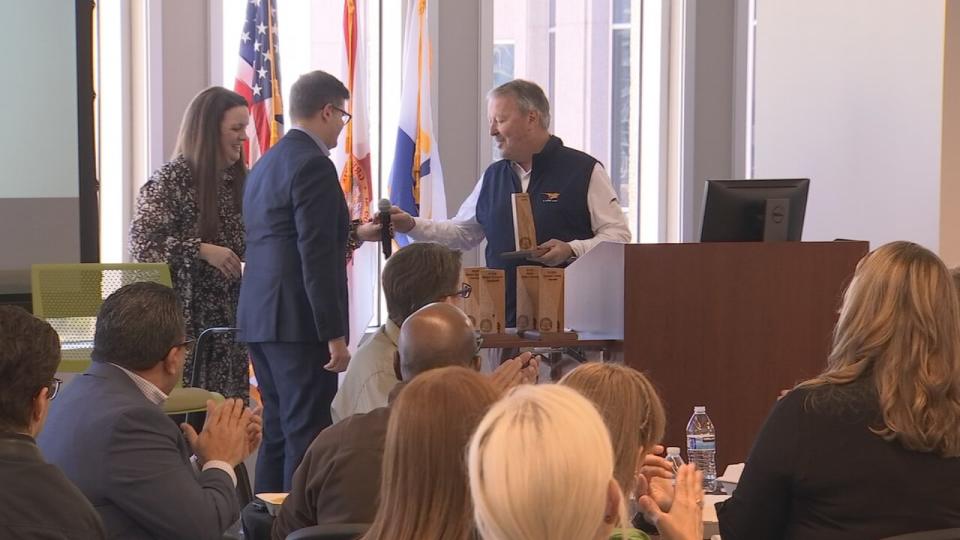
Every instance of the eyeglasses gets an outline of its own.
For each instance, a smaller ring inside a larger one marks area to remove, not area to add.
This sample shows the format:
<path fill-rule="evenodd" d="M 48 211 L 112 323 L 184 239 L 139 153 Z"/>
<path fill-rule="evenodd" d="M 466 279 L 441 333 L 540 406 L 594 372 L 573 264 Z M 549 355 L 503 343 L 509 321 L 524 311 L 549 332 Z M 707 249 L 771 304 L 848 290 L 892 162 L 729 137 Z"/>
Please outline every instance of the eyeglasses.
<path fill-rule="evenodd" d="M 470 297 L 472 293 L 472 286 L 467 283 L 462 283 L 461 288 L 457 291 L 451 294 L 450 296 L 458 296 L 465 299 Z"/>
<path fill-rule="evenodd" d="M 62 380 L 58 378 L 54 378 L 47 384 L 48 392 L 47 399 L 52 400 L 56 397 L 62 384 Z"/>
<path fill-rule="evenodd" d="M 173 344 L 173 348 L 184 348 L 186 353 L 189 354 L 191 353 L 195 344 L 196 340 L 195 338 L 189 338 L 181 342 L 174 345 Z"/>
<path fill-rule="evenodd" d="M 341 108 L 331 104 L 331 107 L 341 113 L 342 117 L 341 119 L 344 125 L 350 122 L 352 118 L 351 114 Z"/>

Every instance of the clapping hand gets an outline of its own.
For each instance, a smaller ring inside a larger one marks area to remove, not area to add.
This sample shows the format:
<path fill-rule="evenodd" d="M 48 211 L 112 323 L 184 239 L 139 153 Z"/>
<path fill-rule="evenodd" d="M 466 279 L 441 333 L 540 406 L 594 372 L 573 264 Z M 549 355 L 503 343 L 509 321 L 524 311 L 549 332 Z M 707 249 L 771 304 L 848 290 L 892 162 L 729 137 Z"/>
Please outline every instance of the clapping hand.
<path fill-rule="evenodd" d="M 259 428 L 250 428 L 254 411 L 244 406 L 240 399 L 228 399 L 218 405 L 212 400 L 207 400 L 207 415 L 202 431 L 198 434 L 190 424 L 183 423 L 180 427 L 191 448 L 202 463 L 213 460 L 225 462 L 232 466 L 237 465 L 250 454 L 251 432 L 257 431 L 256 438 L 259 445 Z"/>
<path fill-rule="evenodd" d="M 248 455 L 253 453 L 260 445 L 262 438 L 262 418 L 263 406 L 258 404 L 255 408 L 251 410 L 251 415 L 250 422 L 247 427 L 247 445 Z"/>
<path fill-rule="evenodd" d="M 650 453 L 644 454 L 639 473 L 642 478 L 644 490 L 640 490 L 641 482 L 638 478 L 636 498 L 647 495 L 654 499 L 660 509 L 665 512 L 669 511 L 672 505 L 674 497 L 674 491 L 673 482 L 675 475 L 672 463 L 658 454 L 664 453 L 664 447 L 660 445 L 655 445 Z"/>
<path fill-rule="evenodd" d="M 680 467 L 676 477 L 676 486 L 674 499 L 669 512 L 663 512 L 651 495 L 644 495 L 638 498 L 638 504 L 646 520 L 656 526 L 663 540 L 699 540 L 703 538 L 702 508 L 704 494 L 702 484 L 704 475 L 691 464 L 686 464 Z M 645 478 L 641 475 L 638 482 L 646 483 Z"/>
<path fill-rule="evenodd" d="M 491 374 L 491 378 L 495 385 L 504 392 L 512 388 L 521 384 L 528 384 L 536 382 L 539 374 L 539 356 L 536 356 L 529 352 L 523 352 L 519 356 L 505 361 Z"/>

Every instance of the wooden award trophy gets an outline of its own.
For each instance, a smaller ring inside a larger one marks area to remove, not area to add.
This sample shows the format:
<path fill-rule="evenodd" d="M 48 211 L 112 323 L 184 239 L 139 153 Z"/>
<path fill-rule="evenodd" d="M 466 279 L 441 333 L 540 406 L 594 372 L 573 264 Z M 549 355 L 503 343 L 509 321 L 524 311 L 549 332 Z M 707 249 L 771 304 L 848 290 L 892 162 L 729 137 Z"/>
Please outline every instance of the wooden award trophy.
<path fill-rule="evenodd" d="M 529 193 L 513 193 L 512 198 L 513 219 L 515 242 L 515 251 L 501 253 L 501 257 L 505 259 L 524 259 L 536 257 L 542 254 L 543 250 L 537 248 L 537 238 Z"/>

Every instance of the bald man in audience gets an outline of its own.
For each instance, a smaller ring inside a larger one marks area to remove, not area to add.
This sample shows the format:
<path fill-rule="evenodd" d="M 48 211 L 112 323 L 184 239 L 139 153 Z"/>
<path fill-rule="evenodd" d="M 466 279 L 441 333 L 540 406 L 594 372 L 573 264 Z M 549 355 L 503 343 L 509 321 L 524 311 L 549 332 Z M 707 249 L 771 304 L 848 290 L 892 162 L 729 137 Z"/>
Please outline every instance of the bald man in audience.
<path fill-rule="evenodd" d="M 321 432 L 312 443 L 294 475 L 292 490 L 281 508 L 273 525 L 272 539 L 281 540 L 294 530 L 318 524 L 345 523 L 371 523 L 376 512 L 379 498 L 382 459 L 390 410 L 389 405 L 364 414 L 353 415 Z M 407 318 L 400 330 L 398 351 L 395 361 L 395 368 L 402 383 L 394 389 L 391 399 L 401 390 L 404 383 L 429 370 L 449 366 L 460 366 L 480 370 L 480 340 L 466 315 L 455 306 L 439 302 L 425 306 Z M 503 363 L 490 377 L 504 391 L 519 384 L 536 382 L 539 361 L 528 352 Z"/>
<path fill-rule="evenodd" d="M 106 538 L 100 517 L 86 498 L 57 467 L 45 461 L 35 441 L 44 424 L 50 403 L 58 394 L 61 381 L 53 376 L 61 358 L 59 336 L 48 323 L 34 317 L 21 308 L 10 306 L 0 306 L 0 486 L 0 538 L 68 538 L 76 540 L 98 540 Z"/>

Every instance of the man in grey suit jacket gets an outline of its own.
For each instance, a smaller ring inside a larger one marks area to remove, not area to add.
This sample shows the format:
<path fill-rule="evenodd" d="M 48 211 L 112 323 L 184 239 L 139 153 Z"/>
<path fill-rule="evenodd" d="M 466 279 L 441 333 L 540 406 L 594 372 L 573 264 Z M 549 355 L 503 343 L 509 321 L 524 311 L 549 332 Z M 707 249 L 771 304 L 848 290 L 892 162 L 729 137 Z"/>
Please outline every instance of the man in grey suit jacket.
<path fill-rule="evenodd" d="M 179 427 L 162 412 L 161 405 L 180 379 L 191 341 L 185 335 L 182 311 L 174 290 L 160 284 L 142 282 L 124 286 L 104 301 L 97 318 L 92 367 L 66 386 L 51 410 L 46 429 L 38 442 L 45 455 L 65 472 L 99 511 L 110 538 L 137 539 L 221 539 L 223 532 L 239 518 L 234 469 L 259 443 L 260 420 L 238 400 L 227 400 L 218 406 L 208 403 L 208 417 L 200 435 L 186 424 Z M 197 466 L 191 461 L 191 449 L 197 460 Z"/>
<path fill-rule="evenodd" d="M 247 177 L 243 203 L 246 240 L 246 260 L 237 313 L 240 340 L 247 342 L 264 405 L 264 441 L 258 457 L 255 492 L 288 491 L 292 474 L 314 436 L 331 423 L 330 404 L 337 390 L 337 373 L 345 370 L 349 361 L 348 295 L 346 265 L 348 248 L 362 240 L 376 240 L 380 228 L 368 223 L 351 233 L 351 220 L 334 163 L 328 157 L 350 115 L 343 109 L 350 93 L 338 79 L 322 71 L 314 71 L 301 76 L 291 88 L 290 109 L 295 126 L 259 160 Z"/>

